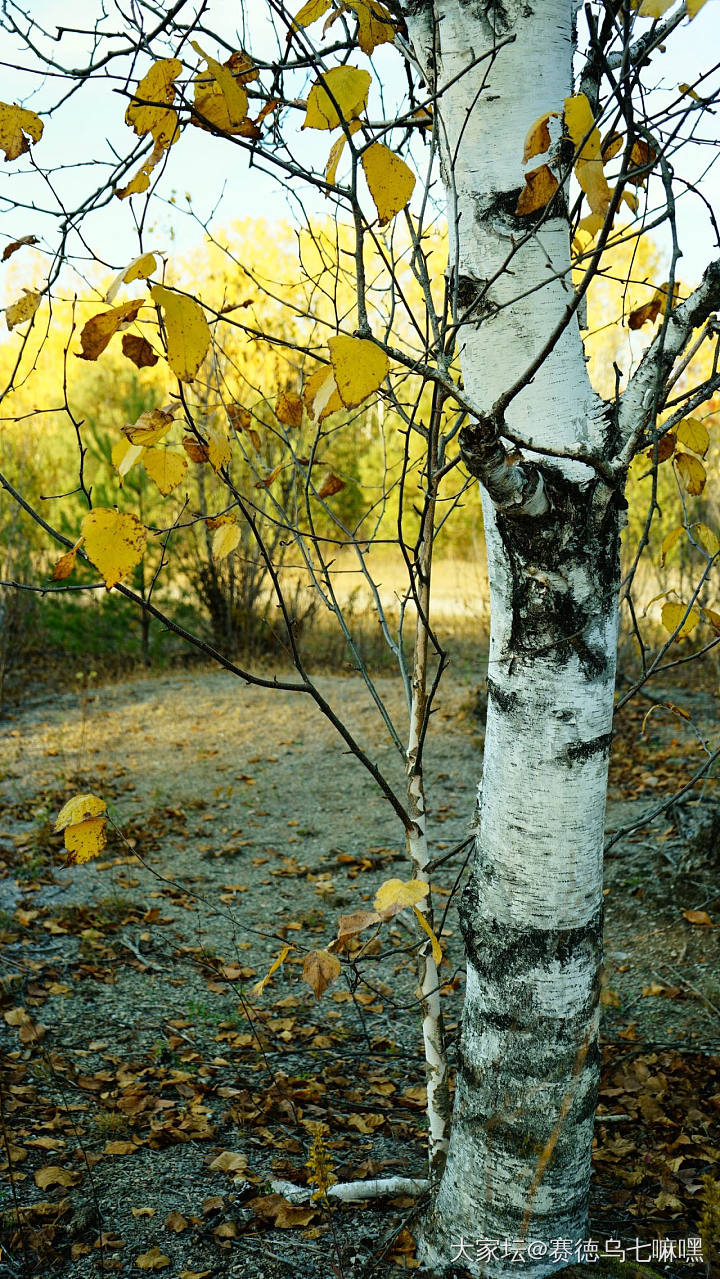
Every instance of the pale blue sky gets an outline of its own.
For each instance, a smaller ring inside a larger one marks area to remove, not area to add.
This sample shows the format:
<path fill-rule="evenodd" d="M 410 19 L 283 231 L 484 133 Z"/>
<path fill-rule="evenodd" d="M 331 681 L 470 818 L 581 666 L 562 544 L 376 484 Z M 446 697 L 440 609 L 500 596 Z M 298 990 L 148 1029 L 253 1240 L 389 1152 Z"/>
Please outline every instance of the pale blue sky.
<path fill-rule="evenodd" d="M 34 150 L 39 165 L 68 167 L 54 173 L 51 189 L 27 162 L 27 156 L 4 167 L 0 189 L 3 239 L 13 239 L 32 232 L 51 248 L 56 236 L 51 219 L 40 212 L 41 207 L 58 208 L 58 197 L 70 209 L 101 184 L 96 160 L 112 158 L 112 147 L 124 155 L 133 137 L 123 120 L 126 103 L 116 82 L 101 79 L 87 86 L 56 115 L 46 120 L 44 137 Z M 203 238 L 196 221 L 182 214 L 186 192 L 192 192 L 195 210 L 204 218 L 212 214 L 215 229 L 247 217 L 294 220 L 297 214 L 296 196 L 305 194 L 310 211 L 325 212 L 331 208 L 321 196 L 296 182 L 286 188 L 257 169 L 249 169 L 246 153 L 197 129 L 187 128 L 170 153 L 160 193 L 177 198 L 176 207 L 155 205 L 143 246 L 184 254 Z M 668 41 L 667 50 L 654 57 L 653 72 L 659 87 L 652 106 L 672 101 L 680 82 L 691 82 L 717 59 L 720 48 L 720 10 L 717 0 L 709 0 L 693 23 L 684 22 Z M 84 228 L 89 254 L 119 269 L 138 252 L 138 239 L 129 202 L 112 201 L 87 218 Z M 58 96 L 62 79 L 17 70 L 33 62 L 17 41 L 0 32 L 0 55 L 3 65 L 3 97 L 41 112 Z M 720 215 L 720 172 L 718 143 L 720 115 L 703 112 L 694 116 L 703 143 L 687 148 L 676 166 L 679 173 L 700 185 L 704 196 Z M 690 194 L 679 198 L 678 211 L 684 256 L 680 268 L 680 278 L 692 283 L 717 251 L 706 210 L 698 199 Z M 266 17 L 266 6 L 254 0 L 251 5 L 216 5 L 228 41 L 254 49 L 259 56 L 273 56 L 274 37 Z M 53 32 L 60 17 L 65 27 L 87 27 L 100 6 L 99 0 L 29 0 L 32 14 Z M 329 145 L 328 134 L 301 133 L 296 126 L 287 138 L 303 159 L 309 154 L 318 166 L 324 165 Z M 375 60 L 391 99 L 405 89 L 401 62 L 392 50 L 380 50 Z M 86 37 L 69 35 L 49 47 L 67 62 L 82 62 Z M 252 13 L 251 31 L 233 30 L 229 15 Z M 13 209 L 13 201 L 35 202 L 38 212 Z M 700 92 L 710 92 L 718 82 L 717 72 Z M 209 38 L 202 40 L 210 54 L 218 53 Z M 144 201 L 133 202 L 141 215 Z M 360 51 L 354 61 L 367 64 Z"/>

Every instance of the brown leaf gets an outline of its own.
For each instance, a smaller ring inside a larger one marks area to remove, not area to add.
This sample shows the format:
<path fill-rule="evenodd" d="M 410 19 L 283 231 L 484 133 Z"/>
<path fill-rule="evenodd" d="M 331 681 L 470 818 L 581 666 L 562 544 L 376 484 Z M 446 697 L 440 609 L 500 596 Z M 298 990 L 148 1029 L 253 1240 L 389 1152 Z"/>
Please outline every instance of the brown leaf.
<path fill-rule="evenodd" d="M 243 1154 L 229 1151 L 222 1151 L 208 1166 L 211 1171 L 241 1172 L 246 1170 L 248 1165 L 247 1157 Z"/>
<path fill-rule="evenodd" d="M 148 340 L 144 337 L 132 334 L 124 334 L 122 340 L 122 353 L 135 364 L 137 368 L 152 367 L 158 363 L 159 357 L 154 351 Z"/>
<path fill-rule="evenodd" d="M 39 1188 L 44 1189 L 54 1185 L 58 1185 L 67 1187 L 76 1185 L 78 1179 L 77 1175 L 56 1165 L 42 1167 L 34 1172 L 34 1179 L 36 1184 Z"/>
<path fill-rule="evenodd" d="M 31 246 L 39 243 L 38 239 L 33 235 L 27 235 L 6 245 L 2 255 L 2 261 L 8 260 L 16 251 L 25 246 Z"/>
<path fill-rule="evenodd" d="M 58 559 L 54 567 L 51 580 L 56 581 L 64 580 L 71 575 L 75 568 L 77 552 L 77 547 L 73 547 Z"/>
<path fill-rule="evenodd" d="M 310 951 L 304 960 L 302 978 L 309 984 L 318 999 L 328 987 L 341 974 L 341 965 L 336 956 L 332 955 L 326 950 Z"/>
<path fill-rule="evenodd" d="M 520 194 L 515 211 L 518 216 L 525 216 L 543 209 L 553 197 L 559 186 L 558 180 L 547 165 L 543 165 L 525 174 L 525 185 Z"/>
<path fill-rule="evenodd" d="M 676 437 L 674 433 L 668 432 L 658 441 L 657 456 L 658 463 L 662 463 L 672 457 L 676 444 Z M 653 448 L 649 448 L 646 452 L 645 456 L 651 461 L 653 460 Z"/>
<path fill-rule="evenodd" d="M 644 169 L 652 165 L 657 157 L 655 151 L 650 147 L 648 143 L 642 140 L 638 140 L 633 145 L 630 156 L 630 163 L 636 169 Z M 634 185 L 641 187 L 645 185 L 647 174 L 628 174 L 627 180 Z"/>
<path fill-rule="evenodd" d="M 245 1206 L 251 1209 L 255 1215 L 281 1229 L 287 1229 L 307 1226 L 317 1214 L 318 1210 L 314 1205 L 295 1205 L 286 1200 L 282 1195 L 275 1193 L 251 1199 Z"/>
<path fill-rule="evenodd" d="M 542 155 L 548 150 L 551 144 L 551 139 L 549 129 L 549 118 L 558 118 L 558 112 L 548 111 L 531 125 L 526 136 L 523 155 L 523 163 L 537 155 Z"/>
<path fill-rule="evenodd" d="M 684 918 L 693 925 L 706 926 L 714 926 L 711 918 L 707 912 L 703 910 L 685 910 L 683 913 Z"/>
<path fill-rule="evenodd" d="M 209 453 L 206 445 L 201 443 L 191 436 L 185 436 L 182 441 L 182 445 L 191 461 L 198 463 L 204 463 L 209 461 Z"/>
<path fill-rule="evenodd" d="M 342 941 L 357 935 L 372 925 L 380 921 L 380 916 L 374 911 L 361 910 L 350 914 L 342 915 L 339 921 L 337 940 Z"/>
<path fill-rule="evenodd" d="M 149 1271 L 155 1271 L 164 1269 L 172 1264 L 170 1258 L 161 1252 L 157 1246 L 153 1246 L 149 1251 L 136 1257 L 135 1262 L 139 1269 Z"/>
<path fill-rule="evenodd" d="M 332 496 L 340 491 L 346 486 L 346 482 L 334 473 L 329 470 L 324 476 L 317 491 L 318 497 L 323 499 Z"/>
<path fill-rule="evenodd" d="M 174 1210 L 169 1213 L 164 1222 L 165 1228 L 174 1232 L 179 1233 L 187 1229 L 190 1223 L 184 1216 Z"/>
<path fill-rule="evenodd" d="M 143 299 L 135 299 L 124 303 L 117 307 L 92 317 L 83 327 L 80 337 L 82 350 L 77 357 L 94 362 L 105 349 L 116 332 L 135 320 L 143 304 Z"/>

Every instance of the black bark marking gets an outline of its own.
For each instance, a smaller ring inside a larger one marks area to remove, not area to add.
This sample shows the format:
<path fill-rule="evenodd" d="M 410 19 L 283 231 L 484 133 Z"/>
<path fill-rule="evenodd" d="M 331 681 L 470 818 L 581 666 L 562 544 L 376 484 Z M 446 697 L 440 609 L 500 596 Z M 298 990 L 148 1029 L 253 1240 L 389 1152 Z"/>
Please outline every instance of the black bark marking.
<path fill-rule="evenodd" d="M 588 741 L 572 743 L 567 746 L 564 755 L 567 763 L 571 764 L 587 760 L 597 754 L 609 752 L 614 734 L 608 732 Z"/>
<path fill-rule="evenodd" d="M 520 698 L 517 692 L 503 689 L 498 685 L 488 676 L 486 680 L 488 696 L 492 698 L 502 712 L 509 713 L 516 709 L 520 703 Z"/>

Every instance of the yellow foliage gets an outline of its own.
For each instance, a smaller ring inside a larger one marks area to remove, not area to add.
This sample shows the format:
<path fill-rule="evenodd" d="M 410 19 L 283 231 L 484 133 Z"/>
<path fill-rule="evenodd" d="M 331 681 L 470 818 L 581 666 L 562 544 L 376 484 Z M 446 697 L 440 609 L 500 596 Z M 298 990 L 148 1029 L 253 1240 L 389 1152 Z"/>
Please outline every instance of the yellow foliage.
<path fill-rule="evenodd" d="M 429 886 L 426 882 L 416 879 L 404 881 L 394 878 L 384 882 L 379 888 L 374 901 L 374 910 L 384 919 L 389 919 L 408 906 L 415 906 L 429 894 Z"/>
<path fill-rule="evenodd" d="M 7 327 L 10 331 L 33 317 L 39 307 L 42 295 L 36 292 L 25 290 L 23 296 L 5 309 Z"/>
<path fill-rule="evenodd" d="M 585 94 L 581 93 L 565 100 L 564 120 L 576 152 L 575 171 L 579 184 L 586 195 L 592 212 L 604 217 L 610 205 L 611 192 L 604 174 L 600 133 L 596 126 L 589 102 Z"/>
<path fill-rule="evenodd" d="M 175 133 L 178 123 L 177 113 L 168 107 L 175 99 L 175 81 L 182 71 L 182 64 L 177 58 L 159 59 L 139 82 L 125 115 L 126 122 L 139 137 L 150 133 L 156 142 L 168 146 Z"/>

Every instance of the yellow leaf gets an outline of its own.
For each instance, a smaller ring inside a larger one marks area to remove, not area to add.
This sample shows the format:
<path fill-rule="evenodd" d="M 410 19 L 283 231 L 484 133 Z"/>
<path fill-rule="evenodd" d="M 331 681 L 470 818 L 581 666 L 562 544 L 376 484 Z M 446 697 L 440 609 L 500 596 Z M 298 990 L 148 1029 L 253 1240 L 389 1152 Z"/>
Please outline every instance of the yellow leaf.
<path fill-rule="evenodd" d="M 0 102 L 0 148 L 4 152 L 6 161 L 12 160 L 27 152 L 30 147 L 30 140 L 38 142 L 43 132 L 43 123 L 34 111 L 28 110 L 17 105 Z"/>
<path fill-rule="evenodd" d="M 196 77 L 194 93 L 194 103 L 197 110 L 208 122 L 223 132 L 232 133 L 238 132 L 245 121 L 248 113 L 248 97 L 245 89 L 233 74 L 230 62 L 223 64 L 206 54 L 196 41 L 191 41 L 192 47 L 207 62 L 208 72 Z M 197 120 L 193 122 L 203 128 L 203 122 Z"/>
<path fill-rule="evenodd" d="M 239 545 L 241 538 L 241 530 L 236 521 L 231 517 L 227 517 L 225 521 L 214 530 L 212 541 L 212 553 L 215 559 L 220 560 L 225 558 Z"/>
<path fill-rule="evenodd" d="M 302 127 L 329 130 L 336 128 L 342 120 L 347 122 L 357 117 L 366 105 L 371 82 L 370 72 L 348 65 L 331 69 L 312 86 L 307 102 L 306 116 Z"/>
<path fill-rule="evenodd" d="M 576 151 L 575 172 L 580 186 L 585 193 L 592 211 L 604 218 L 609 208 L 611 197 L 611 192 L 604 174 L 600 133 L 596 126 L 589 102 L 584 93 L 565 99 L 565 124 Z"/>
<path fill-rule="evenodd" d="M 32 318 L 39 307 L 42 295 L 36 292 L 24 290 L 24 295 L 11 305 L 5 308 L 6 320 L 8 330 L 12 331 L 14 328 Z"/>
<path fill-rule="evenodd" d="M 702 457 L 706 455 L 710 442 L 707 428 L 697 419 L 692 417 L 683 420 L 676 429 L 675 433 L 678 441 Z"/>
<path fill-rule="evenodd" d="M 338 391 L 332 365 L 325 365 L 316 370 L 306 381 L 303 390 L 303 401 L 310 416 L 316 421 L 322 422 L 327 416 L 343 408 L 343 404 Z"/>
<path fill-rule="evenodd" d="M 107 842 L 106 829 L 107 820 L 104 816 L 80 822 L 74 825 L 67 827 L 64 833 L 64 842 L 69 855 L 68 859 L 71 864 L 83 864 L 95 857 L 105 848 Z"/>
<path fill-rule="evenodd" d="M 416 879 L 405 881 L 393 878 L 384 882 L 379 888 L 374 901 L 374 908 L 383 919 L 389 919 L 406 907 L 416 905 L 428 895 L 429 886 L 426 882 Z"/>
<path fill-rule="evenodd" d="M 380 226 L 384 226 L 402 209 L 406 206 L 412 195 L 416 179 L 409 167 L 402 159 L 381 143 L 375 141 L 362 155 L 361 163 L 373 201 L 378 213 Z"/>
<path fill-rule="evenodd" d="M 85 543 L 85 550 L 89 558 L 102 575 L 108 590 L 112 588 L 140 562 L 145 551 L 147 534 L 144 526 L 134 515 L 105 508 L 96 508 L 84 517 L 81 528 Z"/>
<path fill-rule="evenodd" d="M 135 424 L 126 424 L 123 428 L 123 433 L 132 445 L 154 445 L 164 438 L 174 423 L 173 412 L 161 409 L 145 410 L 140 416 Z"/>
<path fill-rule="evenodd" d="M 327 183 L 335 185 L 337 178 L 337 170 L 347 139 L 344 132 L 331 146 L 325 171 L 325 176 Z"/>
<path fill-rule="evenodd" d="M 693 540 L 698 543 L 706 552 L 709 556 L 715 556 L 720 549 L 720 542 L 714 531 L 705 524 L 701 522 L 697 522 L 691 526 L 689 531 Z"/>
<path fill-rule="evenodd" d="M 547 165 L 543 165 L 525 174 L 525 185 L 520 194 L 515 211 L 518 216 L 525 216 L 538 211 L 546 206 L 557 190 L 559 185 L 558 180 Z"/>
<path fill-rule="evenodd" d="M 688 610 L 687 605 L 681 603 L 667 602 L 663 605 L 661 612 L 662 624 L 668 632 L 673 635 L 677 632 L 676 638 L 680 638 L 691 633 L 699 623 L 701 615 L 698 609 L 694 605 Z"/>
<path fill-rule="evenodd" d="M 706 0 L 686 0 L 686 8 L 689 19 L 692 20 L 702 8 Z"/>
<path fill-rule="evenodd" d="M 45 1189 L 56 1184 L 65 1187 L 76 1185 L 77 1179 L 77 1175 L 59 1166 L 54 1166 L 46 1166 L 39 1169 L 34 1173 L 34 1179 L 37 1186 L 41 1189 Z"/>
<path fill-rule="evenodd" d="M 182 71 L 182 64 L 177 58 L 159 59 L 140 81 L 125 114 L 125 121 L 139 137 L 150 133 L 157 144 L 161 141 L 166 148 L 175 135 L 178 123 L 177 112 L 168 108 L 175 98 L 175 81 Z"/>
<path fill-rule="evenodd" d="M 302 398 L 296 392 L 281 392 L 275 407 L 275 413 L 279 421 L 291 427 L 298 427 L 302 424 L 303 406 Z"/>
<path fill-rule="evenodd" d="M 270 980 L 276 971 L 281 967 L 291 950 L 292 946 L 286 945 L 282 949 L 264 977 L 252 987 L 252 993 L 255 998 L 261 996 Z"/>
<path fill-rule="evenodd" d="M 675 457 L 675 463 L 687 492 L 692 495 L 697 495 L 701 494 L 705 486 L 707 476 L 705 469 L 701 462 L 692 454 L 676 452 Z"/>
<path fill-rule="evenodd" d="M 432 956 L 437 966 L 442 962 L 442 951 L 438 940 L 428 921 L 417 906 L 413 906 L 413 910 L 420 925 L 427 934 L 431 941 Z"/>
<path fill-rule="evenodd" d="M 133 259 L 130 264 L 117 274 L 111 284 L 105 296 L 105 302 L 111 303 L 122 285 L 131 283 L 138 279 L 146 279 L 156 270 L 156 260 L 153 253 L 145 253 Z"/>
<path fill-rule="evenodd" d="M 294 25 L 298 28 L 307 26 L 314 22 L 324 15 L 331 7 L 332 0 L 309 0 L 302 7 L 296 15 L 294 19 Z"/>
<path fill-rule="evenodd" d="M 523 155 L 523 163 L 537 155 L 545 154 L 551 145 L 551 138 L 549 128 L 549 118 L 558 118 L 557 112 L 549 111 L 536 120 L 531 125 L 526 136 Z"/>
<path fill-rule="evenodd" d="M 75 796 L 62 807 L 55 822 L 54 831 L 59 832 L 70 826 L 83 822 L 91 818 L 95 818 L 106 812 L 107 808 L 106 802 L 98 796 L 89 793 Z"/>
<path fill-rule="evenodd" d="M 389 361 L 386 353 L 379 346 L 367 339 L 344 336 L 337 336 L 329 340 L 328 344 L 338 392 L 341 400 L 346 408 L 356 407 L 380 387 L 389 370 Z"/>
<path fill-rule="evenodd" d="M 704 620 L 710 624 L 718 635 L 720 633 L 720 613 L 714 610 L 705 608 L 703 611 Z"/>
<path fill-rule="evenodd" d="M 128 301 L 109 311 L 103 312 L 93 317 L 85 323 L 80 335 L 81 349 L 78 358 L 94 362 L 106 348 L 114 334 L 126 327 L 135 320 L 143 304 L 143 298 Z"/>
<path fill-rule="evenodd" d="M 144 449 L 142 445 L 135 445 L 126 439 L 120 439 L 112 446 L 111 457 L 112 463 L 122 480 L 136 462 L 142 456 Z"/>
<path fill-rule="evenodd" d="M 156 284 L 151 290 L 152 299 L 163 309 L 168 344 L 168 362 L 172 370 L 181 381 L 192 382 L 210 346 L 211 334 L 203 309 L 198 301 Z"/>
<path fill-rule="evenodd" d="M 219 425 L 211 424 L 206 428 L 208 459 L 216 472 L 229 463 L 231 458 L 231 448 L 229 440 L 223 429 Z"/>
<path fill-rule="evenodd" d="M 188 469 L 187 459 L 182 455 L 167 449 L 147 448 L 143 459 L 143 463 L 148 474 L 155 483 L 163 496 L 168 496 L 171 491 L 181 483 Z"/>
<path fill-rule="evenodd" d="M 633 3 L 633 8 L 636 8 L 639 17 L 646 17 L 656 19 L 662 16 L 674 2 L 674 0 L 641 0 L 638 8 L 638 3 Z"/>
<path fill-rule="evenodd" d="M 359 25 L 358 30 L 358 43 L 362 51 L 368 55 L 372 53 L 376 47 L 384 43 L 393 42 L 395 35 L 395 28 L 392 23 L 392 17 L 385 7 L 376 0 L 344 0 L 348 7 L 356 13 Z"/>
<path fill-rule="evenodd" d="M 134 195 L 144 193 L 149 187 L 152 173 L 168 150 L 169 142 L 162 136 L 155 144 L 152 151 L 126 186 L 115 190 L 116 197 L 122 200 Z"/>
<path fill-rule="evenodd" d="M 149 1251 L 136 1257 L 135 1262 L 139 1269 L 149 1271 L 154 1271 L 163 1269 L 171 1265 L 171 1259 L 160 1251 L 157 1246 L 153 1246 Z"/>
<path fill-rule="evenodd" d="M 666 535 L 663 541 L 661 549 L 661 562 L 664 567 L 666 558 L 670 551 L 676 544 L 685 532 L 684 526 L 679 526 Z"/>
<path fill-rule="evenodd" d="M 330 954 L 326 949 L 308 952 L 304 962 L 302 975 L 303 979 L 312 989 L 316 997 L 320 998 L 327 988 L 341 974 L 341 964 L 335 955 Z"/>
<path fill-rule="evenodd" d="M 576 254 L 585 252 L 594 241 L 597 235 L 604 225 L 604 219 L 595 213 L 590 213 L 581 219 L 578 224 L 573 242 L 573 250 Z"/>
<path fill-rule="evenodd" d="M 616 131 L 611 131 L 603 140 L 601 146 L 601 154 L 603 162 L 607 163 L 615 157 L 619 153 L 623 146 L 624 140 L 624 136 L 620 133 Z"/>

